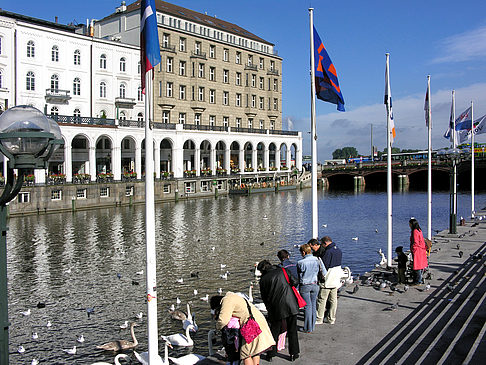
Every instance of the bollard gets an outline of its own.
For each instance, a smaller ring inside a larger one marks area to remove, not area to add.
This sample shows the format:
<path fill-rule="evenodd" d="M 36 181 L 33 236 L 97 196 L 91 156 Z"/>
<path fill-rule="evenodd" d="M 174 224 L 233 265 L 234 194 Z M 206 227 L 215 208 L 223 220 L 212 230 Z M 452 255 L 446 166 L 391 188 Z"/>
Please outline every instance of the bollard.
<path fill-rule="evenodd" d="M 175 189 L 175 202 L 178 202 L 179 198 L 178 191 L 178 189 Z"/>
<path fill-rule="evenodd" d="M 74 197 L 72 199 L 72 212 L 75 212 L 76 210 L 76 201 Z"/>
<path fill-rule="evenodd" d="M 218 188 L 215 188 L 215 198 L 219 197 L 218 196 Z"/>
<path fill-rule="evenodd" d="M 129 206 L 132 206 L 132 195 L 130 195 L 129 198 Z"/>

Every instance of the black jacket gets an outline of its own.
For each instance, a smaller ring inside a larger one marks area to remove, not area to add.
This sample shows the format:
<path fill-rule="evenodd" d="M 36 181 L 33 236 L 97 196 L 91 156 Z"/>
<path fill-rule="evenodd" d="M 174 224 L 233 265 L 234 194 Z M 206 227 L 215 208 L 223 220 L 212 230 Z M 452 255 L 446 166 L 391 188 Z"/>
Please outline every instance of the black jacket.
<path fill-rule="evenodd" d="M 299 313 L 299 309 L 296 297 L 291 287 L 287 282 L 284 274 L 282 268 L 274 267 L 273 269 L 263 274 L 260 279 L 260 293 L 267 310 L 269 321 L 277 321 Z M 294 286 L 298 285 L 298 281 L 290 274 L 289 270 L 285 269 L 289 278 L 290 284 Z"/>

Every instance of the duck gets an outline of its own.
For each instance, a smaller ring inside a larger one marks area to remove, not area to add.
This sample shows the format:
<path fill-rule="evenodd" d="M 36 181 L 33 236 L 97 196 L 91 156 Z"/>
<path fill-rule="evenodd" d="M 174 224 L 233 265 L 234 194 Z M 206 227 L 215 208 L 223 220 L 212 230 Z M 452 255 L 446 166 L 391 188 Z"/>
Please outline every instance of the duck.
<path fill-rule="evenodd" d="M 114 364 L 117 365 L 121 365 L 119 359 L 123 358 L 128 360 L 128 362 L 131 362 L 129 356 L 125 354 L 117 354 L 114 359 Z M 95 362 L 90 365 L 111 365 L 110 363 L 104 362 Z"/>
<path fill-rule="evenodd" d="M 134 331 L 134 327 L 138 325 L 134 322 L 132 322 L 130 326 L 130 330 L 133 342 L 132 342 L 125 340 L 119 340 L 110 342 L 96 347 L 98 349 L 104 350 L 107 351 L 113 351 L 117 352 L 117 351 L 133 349 L 138 345 L 138 339 L 137 341 Z"/>
<path fill-rule="evenodd" d="M 168 336 L 161 336 L 161 338 L 175 346 L 188 347 L 193 346 L 194 342 L 190 337 L 189 332 L 194 329 L 194 325 L 188 325 L 186 329 L 186 333 L 185 335 L 181 334 L 176 334 Z"/>

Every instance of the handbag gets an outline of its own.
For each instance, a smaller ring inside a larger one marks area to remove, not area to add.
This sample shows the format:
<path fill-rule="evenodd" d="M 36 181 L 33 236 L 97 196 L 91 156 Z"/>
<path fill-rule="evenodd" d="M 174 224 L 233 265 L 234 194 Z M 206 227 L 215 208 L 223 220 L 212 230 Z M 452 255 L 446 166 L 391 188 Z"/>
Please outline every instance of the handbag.
<path fill-rule="evenodd" d="M 293 286 L 291 286 L 298 303 L 299 308 L 304 308 L 307 304 L 305 300 L 302 297 L 298 290 Z M 288 284 L 290 285 L 289 279 L 286 270 L 283 268 L 282 268 L 284 275 Z"/>
<path fill-rule="evenodd" d="M 262 331 L 259 325 L 254 318 L 252 313 L 251 308 L 247 300 L 245 299 L 248 309 L 250 315 L 249 318 L 245 324 L 240 328 L 240 332 L 244 339 L 246 343 L 251 343 Z"/>
<path fill-rule="evenodd" d="M 321 268 L 322 261 L 320 257 L 318 257 L 319 265 L 318 278 L 318 282 L 321 283 L 325 283 L 325 278 L 326 278 Z"/>

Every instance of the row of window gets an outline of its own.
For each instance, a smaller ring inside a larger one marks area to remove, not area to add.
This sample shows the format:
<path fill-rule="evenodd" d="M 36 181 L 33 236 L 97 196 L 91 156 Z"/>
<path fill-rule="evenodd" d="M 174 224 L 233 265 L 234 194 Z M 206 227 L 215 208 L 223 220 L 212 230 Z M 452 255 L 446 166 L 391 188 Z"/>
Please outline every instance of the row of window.
<path fill-rule="evenodd" d="M 261 118 L 258 125 L 255 124 L 253 118 L 247 118 L 246 128 L 252 129 L 254 128 L 265 129 L 265 121 Z M 162 113 L 162 123 L 171 123 L 171 115 L 170 111 L 164 110 Z M 218 126 L 216 115 L 208 115 L 208 125 L 213 126 Z M 202 113 L 194 113 L 194 118 L 193 120 L 195 125 L 201 125 L 201 121 Z M 186 118 L 187 114 L 181 112 L 178 116 L 178 123 L 183 124 L 187 122 Z M 229 116 L 223 116 L 220 124 L 224 127 L 229 127 Z M 243 128 L 242 117 L 235 117 L 235 124 L 236 128 Z M 275 129 L 275 121 L 271 120 L 270 121 L 269 129 Z"/>
<path fill-rule="evenodd" d="M 175 46 L 171 46 L 170 39 L 171 35 L 165 32 L 162 37 L 162 41 L 161 48 L 171 50 L 175 49 Z M 206 52 L 203 52 L 202 42 L 198 41 L 195 41 L 193 51 L 195 55 L 206 56 Z M 184 37 L 179 37 L 179 52 L 187 52 L 187 39 Z M 217 59 L 217 52 L 216 45 L 209 45 L 208 57 L 213 59 Z M 223 48 L 222 59 L 223 61 L 230 62 L 230 50 L 227 48 Z M 235 51 L 235 64 L 242 64 L 242 51 Z M 248 54 L 246 64 L 250 66 L 256 65 L 256 59 L 250 54 Z M 265 69 L 265 60 L 263 57 L 259 57 L 258 62 L 258 67 L 261 69 Z M 275 61 L 270 59 L 270 70 L 275 70 Z"/>
<path fill-rule="evenodd" d="M 258 106 L 257 103 L 257 95 L 252 94 L 252 95 L 247 94 L 235 93 L 235 101 L 234 105 L 238 107 L 243 107 L 243 95 L 245 98 L 245 107 L 257 108 L 263 110 L 265 109 L 265 97 L 262 96 L 258 97 Z M 205 102 L 206 100 L 206 87 L 201 87 L 191 86 L 190 93 L 191 91 L 190 100 Z M 165 87 L 165 95 L 163 95 L 163 85 L 162 81 L 159 81 L 159 97 L 165 96 L 170 98 L 174 97 L 174 82 L 166 82 Z M 274 98 L 268 97 L 267 109 L 278 111 L 278 98 Z M 179 100 L 187 100 L 187 85 L 179 85 Z M 208 100 L 210 104 L 216 104 L 216 89 L 209 89 L 209 96 Z M 230 105 L 229 98 L 230 93 L 227 91 L 222 91 L 222 105 Z"/>

